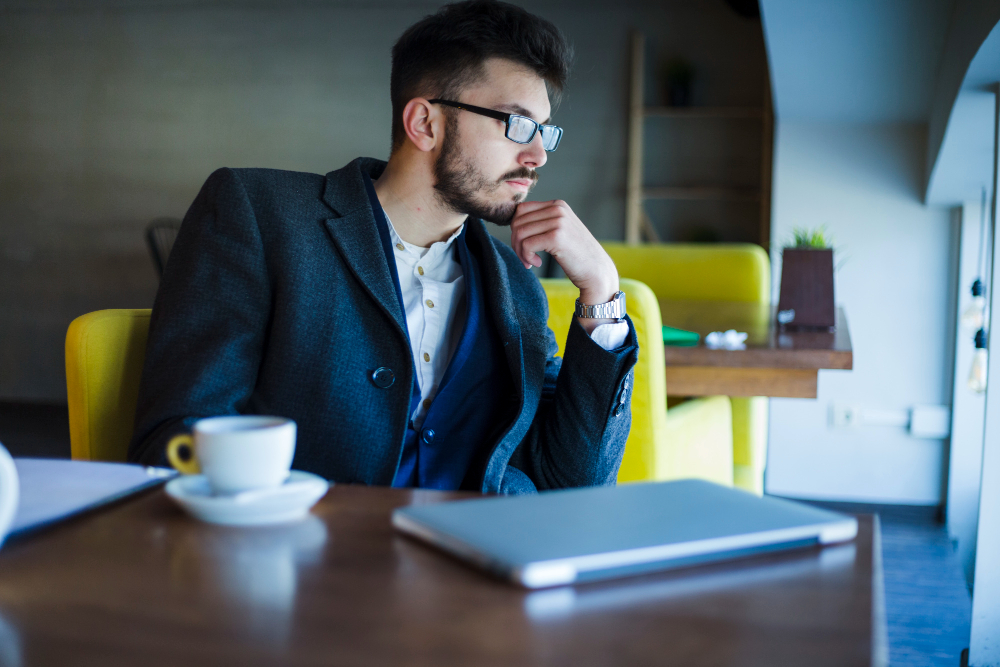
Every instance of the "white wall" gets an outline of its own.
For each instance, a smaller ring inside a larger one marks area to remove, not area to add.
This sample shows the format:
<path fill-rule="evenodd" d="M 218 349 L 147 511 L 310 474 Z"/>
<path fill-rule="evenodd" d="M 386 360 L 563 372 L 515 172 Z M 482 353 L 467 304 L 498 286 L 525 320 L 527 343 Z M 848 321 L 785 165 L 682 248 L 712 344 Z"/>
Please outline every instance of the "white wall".
<path fill-rule="evenodd" d="M 830 428 L 828 414 L 831 402 L 842 402 L 868 409 L 905 410 L 916 404 L 948 404 L 950 400 L 950 289 L 952 233 L 949 210 L 921 204 L 926 133 L 923 126 L 900 123 L 858 124 L 780 121 L 776 128 L 773 213 L 773 247 L 780 247 L 793 227 L 827 225 L 835 240 L 837 262 L 843 264 L 835 276 L 836 301 L 845 308 L 854 347 L 853 371 L 820 371 L 817 399 L 772 399 L 766 488 L 769 493 L 797 497 L 909 504 L 938 504 L 942 498 L 944 442 L 911 438 L 903 427 Z M 781 270 L 776 260 L 774 274 L 776 291 Z"/>
<path fill-rule="evenodd" d="M 776 113 L 782 120 L 803 120 L 835 122 L 925 122 L 929 108 L 939 61 L 948 35 L 949 22 L 955 0 L 760 0 L 770 61 Z"/>

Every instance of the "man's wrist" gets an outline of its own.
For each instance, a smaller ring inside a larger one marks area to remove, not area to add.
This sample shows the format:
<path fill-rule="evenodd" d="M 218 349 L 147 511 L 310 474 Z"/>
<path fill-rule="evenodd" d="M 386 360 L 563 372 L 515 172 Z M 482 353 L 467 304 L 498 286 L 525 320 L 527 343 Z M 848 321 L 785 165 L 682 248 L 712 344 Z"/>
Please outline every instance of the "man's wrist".
<path fill-rule="evenodd" d="M 596 288 L 581 288 L 579 300 L 582 304 L 590 306 L 607 303 L 614 299 L 620 288 L 618 281 L 614 281 L 614 284 Z"/>

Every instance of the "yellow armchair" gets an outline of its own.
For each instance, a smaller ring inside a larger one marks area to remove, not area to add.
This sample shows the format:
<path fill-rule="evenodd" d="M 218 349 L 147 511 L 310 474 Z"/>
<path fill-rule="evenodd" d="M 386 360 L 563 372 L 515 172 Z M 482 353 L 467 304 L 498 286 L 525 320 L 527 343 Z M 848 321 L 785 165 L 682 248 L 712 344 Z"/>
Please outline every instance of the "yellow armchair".
<path fill-rule="evenodd" d="M 761 247 L 754 244 L 651 244 L 631 245 L 604 241 L 603 246 L 615 262 L 621 276 L 646 282 L 659 299 L 770 303 L 770 258 Z M 768 403 L 766 397 L 732 398 L 734 482 L 736 486 L 759 494 L 763 494 L 763 480 L 766 458 L 768 419 Z"/>
<path fill-rule="evenodd" d="M 663 480 L 696 477 L 728 485 L 733 483 L 733 452 L 730 402 L 727 397 L 711 397 L 688 402 L 667 411 L 666 387 L 660 311 L 656 297 L 649 287 L 636 280 L 622 279 L 620 288 L 627 294 L 627 310 L 638 336 L 639 356 L 635 369 L 631 403 L 632 425 L 618 477 L 619 482 Z M 559 344 L 559 355 L 563 354 L 579 291 L 568 279 L 542 279 L 541 283 L 548 297 L 549 313 L 548 325 L 553 331 Z"/>
<path fill-rule="evenodd" d="M 96 311 L 76 318 L 68 329 L 65 349 L 70 432 L 72 458 L 86 460 L 125 461 L 132 433 L 151 313 L 150 309 L 120 309 Z"/>

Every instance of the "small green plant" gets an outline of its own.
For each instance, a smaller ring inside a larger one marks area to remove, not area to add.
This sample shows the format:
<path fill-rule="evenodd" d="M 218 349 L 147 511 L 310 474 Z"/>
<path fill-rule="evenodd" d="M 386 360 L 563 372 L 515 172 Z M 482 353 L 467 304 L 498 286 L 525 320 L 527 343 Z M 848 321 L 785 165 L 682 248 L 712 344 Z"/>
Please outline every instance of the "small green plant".
<path fill-rule="evenodd" d="M 804 228 L 793 228 L 792 233 L 793 239 L 791 244 L 785 246 L 797 249 L 827 249 L 832 248 L 832 238 L 826 229 L 825 225 L 818 228 L 811 230 Z"/>

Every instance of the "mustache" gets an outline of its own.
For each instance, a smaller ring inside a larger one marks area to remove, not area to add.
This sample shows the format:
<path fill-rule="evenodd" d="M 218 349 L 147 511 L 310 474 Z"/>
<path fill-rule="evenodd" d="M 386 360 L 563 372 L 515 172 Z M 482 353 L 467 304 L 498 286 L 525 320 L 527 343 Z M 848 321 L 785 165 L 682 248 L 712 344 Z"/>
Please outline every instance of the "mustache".
<path fill-rule="evenodd" d="M 532 189 L 539 179 L 537 173 L 535 170 L 525 167 L 521 167 L 505 174 L 498 179 L 499 183 L 515 179 L 530 179 L 532 182 Z"/>

